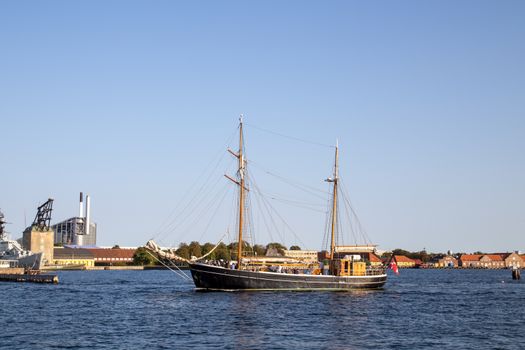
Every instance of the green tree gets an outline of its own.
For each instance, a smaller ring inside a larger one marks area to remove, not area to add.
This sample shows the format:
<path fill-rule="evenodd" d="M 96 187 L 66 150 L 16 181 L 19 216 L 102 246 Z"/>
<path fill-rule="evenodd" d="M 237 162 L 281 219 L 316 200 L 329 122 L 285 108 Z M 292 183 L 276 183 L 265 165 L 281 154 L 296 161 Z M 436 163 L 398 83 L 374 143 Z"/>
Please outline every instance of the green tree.
<path fill-rule="evenodd" d="M 276 242 L 272 242 L 272 243 L 267 244 L 266 249 L 266 255 L 272 256 L 276 255 L 280 255 L 283 256 L 284 254 L 284 250 L 286 250 L 286 247 L 281 244 Z"/>
<path fill-rule="evenodd" d="M 189 252 L 190 256 L 200 257 L 202 256 L 201 247 L 198 241 L 192 241 L 189 246 Z"/>
<path fill-rule="evenodd" d="M 185 259 L 190 259 L 190 250 L 188 244 L 184 243 L 181 243 L 176 251 L 176 254 L 181 257 Z"/>
<path fill-rule="evenodd" d="M 411 251 L 410 253 L 409 251 L 398 248 L 393 250 L 392 251 L 392 255 L 401 255 L 406 256 L 411 255 Z"/>
<path fill-rule="evenodd" d="M 301 250 L 300 246 L 294 245 L 290 247 L 290 250 Z"/>
<path fill-rule="evenodd" d="M 135 252 L 133 256 L 133 261 L 135 265 L 153 265 L 157 262 L 156 261 L 155 259 L 147 249 L 143 247 L 139 247 Z"/>
<path fill-rule="evenodd" d="M 260 256 L 264 256 L 266 252 L 266 250 L 265 246 L 258 244 L 257 244 L 253 246 L 253 250 L 255 255 Z"/>
<path fill-rule="evenodd" d="M 221 242 L 218 246 L 214 252 L 215 256 L 215 259 L 219 260 L 222 259 L 227 261 L 231 260 L 231 256 L 230 252 L 228 248 L 225 244 Z"/>
<path fill-rule="evenodd" d="M 419 259 L 423 262 L 425 263 L 429 261 L 430 260 L 430 256 L 429 255 L 426 251 L 427 250 L 423 250 L 419 252 Z"/>
<path fill-rule="evenodd" d="M 205 255 L 211 251 L 215 246 L 214 244 L 208 242 L 201 246 L 201 250 L 202 256 Z M 215 254 L 216 256 L 216 252 L 215 251 L 208 255 L 206 259 L 213 260 L 215 260 L 216 259 Z"/>
<path fill-rule="evenodd" d="M 238 243 L 236 242 L 232 242 L 227 246 L 230 252 L 231 259 L 232 259 L 236 260 L 237 258 Z M 249 243 L 245 241 L 243 241 L 243 251 L 244 255 L 242 256 L 251 255 L 251 252 L 253 252 L 253 249 Z"/>

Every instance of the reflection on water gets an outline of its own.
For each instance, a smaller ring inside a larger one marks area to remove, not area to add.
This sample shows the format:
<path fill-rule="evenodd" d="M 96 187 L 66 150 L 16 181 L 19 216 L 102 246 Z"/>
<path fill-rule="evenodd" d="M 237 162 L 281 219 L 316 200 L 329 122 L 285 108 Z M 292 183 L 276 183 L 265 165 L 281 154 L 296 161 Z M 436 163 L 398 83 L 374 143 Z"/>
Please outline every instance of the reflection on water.
<path fill-rule="evenodd" d="M 154 348 L 239 349 L 361 349 L 365 348 L 384 349 L 470 349 L 487 348 L 518 349 L 522 343 L 525 315 L 525 283 L 512 281 L 510 271 L 450 270 L 403 270 L 400 276 L 390 276 L 384 290 L 362 290 L 346 292 L 259 292 L 197 293 L 192 284 L 176 278 L 168 271 L 61 271 L 59 285 L 37 285 L 10 283 L 0 283 L 0 319 L 3 329 L 0 348 L 55 348 L 68 347 L 78 349 Z"/>

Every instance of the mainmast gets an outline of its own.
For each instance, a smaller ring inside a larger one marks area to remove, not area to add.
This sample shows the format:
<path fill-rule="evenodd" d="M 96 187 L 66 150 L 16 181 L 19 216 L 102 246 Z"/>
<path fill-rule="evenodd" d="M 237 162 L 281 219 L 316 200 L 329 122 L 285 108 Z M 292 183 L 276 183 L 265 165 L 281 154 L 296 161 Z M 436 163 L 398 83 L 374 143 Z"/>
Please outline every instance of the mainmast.
<path fill-rule="evenodd" d="M 239 149 L 238 154 L 228 148 L 228 150 L 231 154 L 238 158 L 238 180 L 236 180 L 227 175 L 224 175 L 239 186 L 239 215 L 238 238 L 238 244 L 237 255 L 238 259 L 237 264 L 237 269 L 241 269 L 242 250 L 243 244 L 243 234 L 244 216 L 244 212 L 245 190 L 247 190 L 245 186 L 245 163 L 243 145 L 243 115 L 241 115 L 239 119 Z"/>
<path fill-rule="evenodd" d="M 333 177 L 325 180 L 328 182 L 332 182 L 333 184 L 332 212 L 331 223 L 331 239 L 330 256 L 330 260 L 334 259 L 335 247 L 335 232 L 337 225 L 337 201 L 338 167 L 338 142 L 336 141 L 335 151 L 335 155 L 334 170 Z"/>
<path fill-rule="evenodd" d="M 243 150 L 243 117 L 241 114 L 239 121 L 240 121 L 239 132 L 239 151 L 238 155 L 239 163 L 238 169 L 240 185 L 239 206 L 239 217 L 238 240 L 238 247 L 237 251 L 238 261 L 237 267 L 240 271 L 241 267 L 242 252 L 243 242 L 243 225 L 244 203 L 244 197 L 245 177 L 244 179 L 245 171 L 245 166 Z"/>

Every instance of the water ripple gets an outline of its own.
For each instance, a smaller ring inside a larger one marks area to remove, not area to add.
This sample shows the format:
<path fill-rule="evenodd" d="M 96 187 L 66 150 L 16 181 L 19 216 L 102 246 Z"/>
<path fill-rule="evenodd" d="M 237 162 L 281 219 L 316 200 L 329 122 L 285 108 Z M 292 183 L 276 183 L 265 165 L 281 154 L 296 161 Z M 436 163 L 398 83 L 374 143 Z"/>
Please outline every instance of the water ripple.
<path fill-rule="evenodd" d="M 523 349 L 525 328 L 525 284 L 510 280 L 510 271 L 448 270 L 403 270 L 400 277 L 391 276 L 384 290 L 335 293 L 321 292 L 270 292 L 198 293 L 189 282 L 177 279 L 168 271 L 60 271 L 60 285 L 43 285 L 8 283 L 0 284 L 0 298 L 2 333 L 0 348 L 23 349 L 126 349 L 134 348 L 167 349 L 195 348 L 200 349 L 478 349 Z"/>

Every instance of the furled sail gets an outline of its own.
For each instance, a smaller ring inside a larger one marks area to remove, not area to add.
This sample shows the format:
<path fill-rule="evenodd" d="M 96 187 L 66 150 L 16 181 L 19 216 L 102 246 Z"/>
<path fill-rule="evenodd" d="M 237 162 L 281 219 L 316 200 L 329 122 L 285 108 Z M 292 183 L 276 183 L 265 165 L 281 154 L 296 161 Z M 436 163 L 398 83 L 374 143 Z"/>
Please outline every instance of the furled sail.
<path fill-rule="evenodd" d="M 175 250 L 171 248 L 166 250 L 162 250 L 160 246 L 153 240 L 149 240 L 146 245 L 145 248 L 152 252 L 157 254 L 160 257 L 165 259 L 185 262 L 201 260 L 205 258 L 215 251 L 215 250 L 219 245 L 222 241 L 222 238 L 212 249 L 203 256 L 199 257 L 192 256 L 190 260 L 184 258 L 177 255 Z"/>

